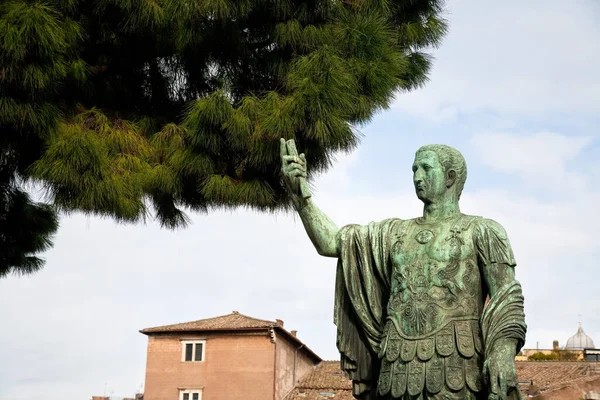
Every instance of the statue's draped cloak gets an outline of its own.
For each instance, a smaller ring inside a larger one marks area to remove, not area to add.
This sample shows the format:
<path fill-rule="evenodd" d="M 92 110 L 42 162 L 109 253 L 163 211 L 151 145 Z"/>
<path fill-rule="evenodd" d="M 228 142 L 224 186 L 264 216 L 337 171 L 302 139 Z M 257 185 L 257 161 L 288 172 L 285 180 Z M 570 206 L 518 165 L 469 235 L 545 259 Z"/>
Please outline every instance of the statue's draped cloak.
<path fill-rule="evenodd" d="M 390 256 L 390 247 L 397 238 L 391 237 L 401 231 L 400 224 L 407 222 L 399 219 L 389 219 L 376 223 L 371 223 L 365 226 L 349 225 L 342 228 L 338 235 L 340 254 L 337 268 L 334 319 L 337 329 L 337 344 L 341 357 L 341 368 L 346 371 L 353 382 L 353 395 L 364 400 L 374 398 L 372 391 L 379 374 L 379 365 L 378 360 L 390 291 L 393 268 Z M 523 311 L 523 300 L 519 285 L 516 281 L 506 287 L 501 288 L 484 313 L 481 320 L 486 354 L 497 339 L 504 337 L 516 339 L 519 349 L 524 341 L 526 328 Z M 491 269 L 497 264 L 504 264 L 514 268 L 516 264 L 505 230 L 494 221 L 472 216 L 477 224 L 472 232 L 479 265 Z M 520 398 L 520 393 L 513 393 L 514 398 Z"/>
<path fill-rule="evenodd" d="M 376 373 L 373 368 L 376 364 L 376 360 L 380 345 L 391 281 L 391 265 L 389 261 L 390 247 L 390 232 L 394 231 L 391 227 L 402 222 L 398 219 L 390 219 L 377 223 L 371 223 L 367 226 L 349 225 L 342 228 L 338 235 L 340 254 L 337 268 L 334 319 L 337 329 L 337 345 L 341 355 L 341 367 L 348 373 L 354 384 L 353 393 L 356 396 L 366 391 L 377 378 Z"/>
<path fill-rule="evenodd" d="M 504 228 L 499 224 L 492 220 L 479 217 L 477 223 L 474 233 L 474 242 L 477 252 L 479 265 L 492 266 L 495 264 L 505 264 L 511 267 L 515 267 L 516 263 L 513 252 Z"/>

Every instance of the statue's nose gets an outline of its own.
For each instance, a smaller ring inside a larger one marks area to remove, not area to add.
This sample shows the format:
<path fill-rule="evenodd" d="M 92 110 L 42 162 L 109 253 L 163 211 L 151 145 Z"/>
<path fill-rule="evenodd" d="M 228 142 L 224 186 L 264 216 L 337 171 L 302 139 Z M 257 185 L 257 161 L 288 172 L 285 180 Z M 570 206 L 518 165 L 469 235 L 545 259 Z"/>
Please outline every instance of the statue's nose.
<path fill-rule="evenodd" d="M 413 178 L 415 183 L 419 183 L 423 182 L 423 175 L 421 171 L 419 170 L 417 171 L 416 171 Z"/>

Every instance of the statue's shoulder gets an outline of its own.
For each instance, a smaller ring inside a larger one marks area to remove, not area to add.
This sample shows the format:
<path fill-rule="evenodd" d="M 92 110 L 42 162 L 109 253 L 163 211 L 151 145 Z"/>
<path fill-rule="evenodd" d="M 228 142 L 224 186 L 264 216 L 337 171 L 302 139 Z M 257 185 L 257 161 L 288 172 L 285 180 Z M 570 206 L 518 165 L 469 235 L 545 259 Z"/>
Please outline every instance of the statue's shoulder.
<path fill-rule="evenodd" d="M 507 234 L 503 226 L 495 220 L 477 216 L 474 222 L 473 236 L 480 259 L 484 265 L 490 265 L 494 263 L 502 263 L 515 267 L 516 263 L 514 256 Z"/>
<path fill-rule="evenodd" d="M 464 215 L 467 217 L 471 218 L 474 229 L 476 233 L 483 236 L 491 234 L 500 238 L 507 239 L 506 229 L 498 222 L 492 219 L 480 216 L 476 216 Z"/>
<path fill-rule="evenodd" d="M 372 221 L 366 224 L 352 223 L 348 224 L 344 226 L 340 230 L 341 233 L 352 231 L 363 231 L 367 232 L 372 231 L 388 231 L 397 227 L 401 225 L 404 220 L 397 218 L 388 218 L 383 220 L 377 221 Z"/>
<path fill-rule="evenodd" d="M 394 230 L 408 230 L 411 226 L 419 224 L 420 217 L 410 218 L 406 219 L 394 217 L 393 218 L 389 218 L 381 222 L 384 223 Z"/>
<path fill-rule="evenodd" d="M 385 229 L 394 229 L 402 224 L 405 220 L 399 218 L 391 217 L 393 218 L 389 218 L 379 221 L 374 221 L 369 223 L 370 228 L 371 227 L 377 227 Z"/>
<path fill-rule="evenodd" d="M 384 219 L 380 221 L 374 221 L 369 224 L 382 225 L 393 225 L 401 223 L 408 220 L 406 220 L 394 217 L 390 218 Z"/>

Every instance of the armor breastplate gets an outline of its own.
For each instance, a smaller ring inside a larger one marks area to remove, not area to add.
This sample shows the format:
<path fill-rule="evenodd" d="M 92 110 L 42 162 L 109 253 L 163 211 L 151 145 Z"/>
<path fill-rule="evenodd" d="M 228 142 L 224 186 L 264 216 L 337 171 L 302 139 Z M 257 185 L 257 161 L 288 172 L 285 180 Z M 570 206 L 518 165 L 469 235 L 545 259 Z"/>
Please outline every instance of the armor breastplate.
<path fill-rule="evenodd" d="M 473 239 L 473 221 L 476 217 L 462 215 L 452 220 L 429 224 L 414 220 L 405 221 L 399 227 L 399 231 L 392 234 L 391 251 L 390 256 L 393 269 L 392 276 L 391 292 L 387 310 L 388 319 L 393 323 L 400 337 L 407 339 L 421 339 L 433 336 L 453 321 L 478 319 L 483 309 L 482 286 Z"/>

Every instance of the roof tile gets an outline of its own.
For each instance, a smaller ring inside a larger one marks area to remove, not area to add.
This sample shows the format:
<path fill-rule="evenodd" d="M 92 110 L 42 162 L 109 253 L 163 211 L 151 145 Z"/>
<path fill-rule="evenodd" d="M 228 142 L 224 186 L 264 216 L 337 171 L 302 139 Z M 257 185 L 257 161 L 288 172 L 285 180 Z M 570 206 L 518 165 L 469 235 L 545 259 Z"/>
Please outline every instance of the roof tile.
<path fill-rule="evenodd" d="M 596 372 L 597 364 L 592 362 L 578 361 L 569 362 L 541 361 L 536 362 L 532 361 L 524 361 L 520 362 L 516 362 L 517 372 L 519 380 L 524 381 L 533 381 L 533 384 L 543 392 L 552 391 L 581 381 L 597 379 L 598 375 Z"/>
<path fill-rule="evenodd" d="M 340 361 L 323 361 L 302 379 L 298 386 L 299 388 L 312 389 L 329 389 L 336 390 L 343 389 L 350 390 L 352 386 L 351 380 L 348 379 L 345 373 L 340 370 Z"/>
<path fill-rule="evenodd" d="M 295 389 L 290 396 L 285 399 L 288 400 L 350 400 L 355 400 L 350 389 L 344 390 L 339 390 L 331 391 L 315 389 Z"/>
<path fill-rule="evenodd" d="M 524 381 L 533 381 L 534 385 L 544 393 L 550 392 L 582 382 L 598 379 L 599 375 L 600 363 L 586 362 L 538 362 L 526 361 L 516 363 L 519 380 L 525 383 L 520 389 L 526 391 L 528 386 Z M 351 390 L 352 386 L 351 382 L 340 369 L 339 361 L 323 361 L 305 376 L 286 400 L 324 400 L 328 399 L 341 400 L 353 400 Z"/>
<path fill-rule="evenodd" d="M 205 331 L 226 330 L 249 329 L 271 328 L 278 326 L 277 322 L 257 319 L 239 313 L 235 311 L 230 314 L 188 322 L 162 326 L 147 328 L 139 331 L 146 334 L 151 333 L 186 332 L 187 331 Z"/>

